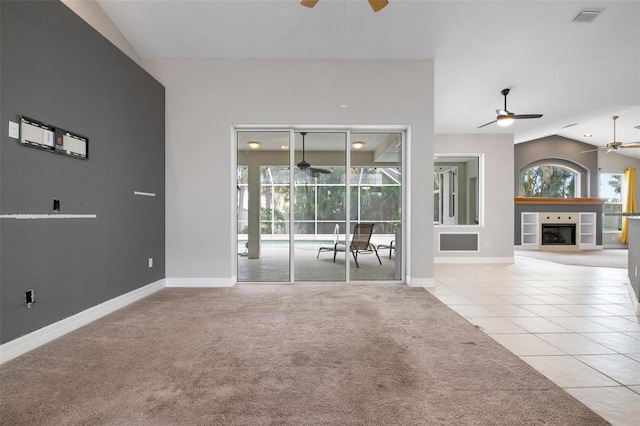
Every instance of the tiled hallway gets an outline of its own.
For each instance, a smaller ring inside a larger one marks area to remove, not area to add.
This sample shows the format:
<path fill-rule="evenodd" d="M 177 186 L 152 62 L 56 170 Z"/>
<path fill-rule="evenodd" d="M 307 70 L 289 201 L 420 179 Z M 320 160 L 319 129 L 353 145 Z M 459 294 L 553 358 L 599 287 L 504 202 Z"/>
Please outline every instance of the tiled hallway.
<path fill-rule="evenodd" d="M 516 255 L 514 264 L 435 264 L 436 286 L 428 290 L 444 303 L 477 326 L 501 344 L 614 425 L 637 425 L 640 418 L 640 320 L 634 313 L 626 282 L 627 269 L 569 266 Z"/>

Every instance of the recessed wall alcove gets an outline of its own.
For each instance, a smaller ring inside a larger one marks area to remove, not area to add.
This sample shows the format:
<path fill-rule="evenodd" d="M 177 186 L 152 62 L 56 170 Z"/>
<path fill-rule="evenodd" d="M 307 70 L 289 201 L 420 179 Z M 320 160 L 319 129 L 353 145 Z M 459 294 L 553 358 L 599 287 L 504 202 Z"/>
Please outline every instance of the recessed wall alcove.
<path fill-rule="evenodd" d="M 592 248 L 602 248 L 602 202 L 597 198 L 598 190 L 598 157 L 597 152 L 583 152 L 594 147 L 588 144 L 558 136 L 551 136 L 515 145 L 514 154 L 514 194 L 515 198 L 514 219 L 514 245 L 523 246 L 523 212 L 526 217 L 531 217 L 531 213 L 583 213 L 582 218 L 592 218 L 595 213 L 595 229 L 590 231 L 595 234 L 595 245 L 589 244 Z M 532 167 L 544 165 L 554 165 L 569 169 L 577 174 L 574 198 L 531 198 L 523 197 L 522 173 Z M 541 229 L 537 229 L 537 233 L 542 233 Z M 540 222 L 536 226 L 541 227 Z"/>

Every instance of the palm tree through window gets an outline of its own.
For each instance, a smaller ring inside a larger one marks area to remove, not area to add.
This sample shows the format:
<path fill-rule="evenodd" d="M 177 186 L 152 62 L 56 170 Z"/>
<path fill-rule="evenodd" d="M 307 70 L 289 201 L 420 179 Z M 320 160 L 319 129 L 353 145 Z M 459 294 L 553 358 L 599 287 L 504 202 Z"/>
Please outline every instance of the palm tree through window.
<path fill-rule="evenodd" d="M 549 164 L 547 165 L 541 165 L 532 167 L 524 171 L 521 176 L 521 192 L 523 197 L 542 197 L 565 198 L 572 198 L 576 197 L 576 185 L 578 174 L 574 171 L 568 168 L 556 165 Z"/>

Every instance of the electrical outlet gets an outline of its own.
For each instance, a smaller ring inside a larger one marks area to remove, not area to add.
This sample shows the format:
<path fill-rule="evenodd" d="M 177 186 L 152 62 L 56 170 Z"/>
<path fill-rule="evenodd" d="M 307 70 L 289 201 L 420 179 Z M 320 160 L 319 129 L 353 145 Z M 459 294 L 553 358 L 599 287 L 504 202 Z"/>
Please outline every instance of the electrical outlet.
<path fill-rule="evenodd" d="M 148 261 L 148 267 L 151 268 L 153 267 L 153 258 L 149 258 Z"/>
<path fill-rule="evenodd" d="M 30 289 L 32 290 L 27 290 L 25 293 L 25 304 L 26 304 L 29 309 L 34 302 L 35 304 L 35 299 L 34 290 Z"/>

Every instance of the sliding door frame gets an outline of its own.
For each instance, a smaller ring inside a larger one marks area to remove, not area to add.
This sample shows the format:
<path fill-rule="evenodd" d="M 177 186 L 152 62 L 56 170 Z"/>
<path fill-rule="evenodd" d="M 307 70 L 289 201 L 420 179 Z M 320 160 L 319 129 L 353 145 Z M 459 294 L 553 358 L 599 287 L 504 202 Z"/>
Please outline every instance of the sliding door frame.
<path fill-rule="evenodd" d="M 234 167 L 232 171 L 236 177 L 238 165 L 238 132 L 289 132 L 289 192 L 290 196 L 289 219 L 289 282 L 281 282 L 287 284 L 296 283 L 295 270 L 295 155 L 295 134 L 300 132 L 317 133 L 344 133 L 346 138 L 345 145 L 345 233 L 341 235 L 344 241 L 349 241 L 351 225 L 351 172 L 351 133 L 401 133 L 401 156 L 399 160 L 401 169 L 401 222 L 402 244 L 396 249 L 401 251 L 400 279 L 373 281 L 351 281 L 349 251 L 345 250 L 345 284 L 400 284 L 406 284 L 406 267 L 409 254 L 406 249 L 409 245 L 408 231 L 410 226 L 407 214 L 409 205 L 408 194 L 409 186 L 407 169 L 408 145 L 410 130 L 409 126 L 267 126 L 237 125 L 231 127 L 233 161 Z M 238 223 L 236 210 L 232 226 L 233 238 L 232 246 L 237 248 L 238 236 Z M 233 266 L 237 284 L 238 264 L 238 256 L 234 256 Z M 280 282 L 263 282 L 267 284 L 272 284 Z M 237 202 L 233 202 L 235 212 Z M 303 281 L 307 284 L 314 281 Z"/>

